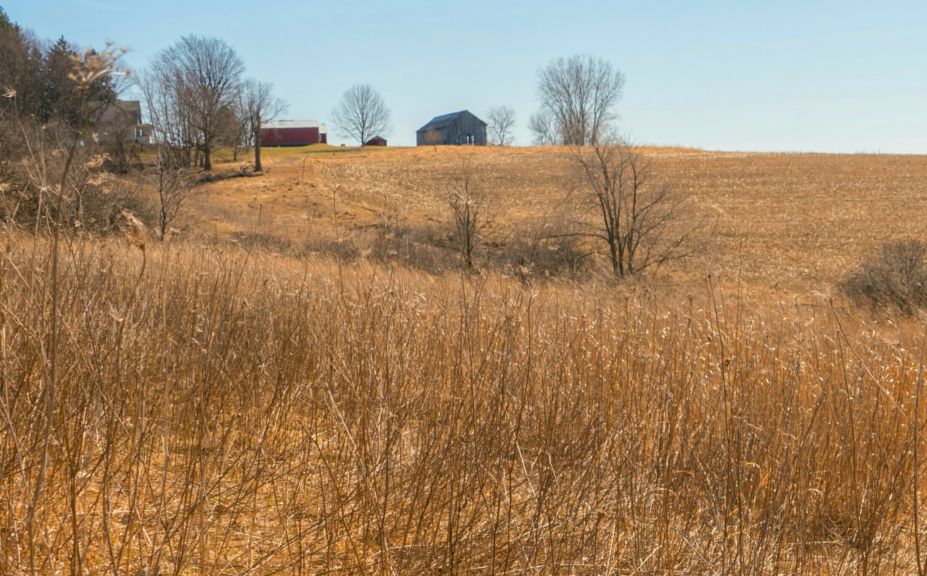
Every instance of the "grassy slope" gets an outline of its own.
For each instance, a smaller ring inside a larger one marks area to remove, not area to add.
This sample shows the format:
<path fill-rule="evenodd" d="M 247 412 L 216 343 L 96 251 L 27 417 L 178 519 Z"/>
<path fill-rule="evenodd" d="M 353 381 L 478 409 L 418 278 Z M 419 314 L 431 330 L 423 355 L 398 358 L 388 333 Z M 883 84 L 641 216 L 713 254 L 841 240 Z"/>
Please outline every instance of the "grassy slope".
<path fill-rule="evenodd" d="M 744 280 L 768 288 L 778 287 L 802 293 L 827 290 L 864 255 L 889 238 L 927 236 L 927 221 L 920 216 L 927 210 L 927 156 L 905 156 L 714 153 L 682 149 L 650 149 L 659 177 L 691 197 L 693 210 L 688 215 L 699 224 L 690 259 L 669 269 L 671 279 L 700 279 L 707 273 L 731 275 L 739 271 Z M 466 161 L 472 167 L 477 184 L 490 194 L 494 224 L 488 238 L 501 245 L 540 226 L 556 227 L 565 205 L 579 201 L 568 192 L 574 181 L 565 149 L 503 149 L 415 148 L 411 149 L 368 149 L 329 155 L 313 149 L 269 149 L 265 177 L 215 183 L 193 208 L 195 228 L 208 231 L 257 230 L 300 242 L 314 236 L 346 236 L 382 222 L 388 213 L 410 227 L 446 222 L 449 216 L 445 202 L 448 186 Z"/>

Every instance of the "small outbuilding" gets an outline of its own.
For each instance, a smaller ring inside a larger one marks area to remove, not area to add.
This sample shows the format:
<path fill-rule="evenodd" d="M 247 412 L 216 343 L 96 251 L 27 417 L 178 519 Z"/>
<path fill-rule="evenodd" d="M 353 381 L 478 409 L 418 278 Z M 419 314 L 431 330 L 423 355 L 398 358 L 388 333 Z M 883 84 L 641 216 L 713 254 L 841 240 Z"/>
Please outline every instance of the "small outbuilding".
<path fill-rule="evenodd" d="M 386 147 L 388 143 L 386 139 L 379 135 L 371 138 L 366 142 L 365 141 L 364 146 L 379 146 Z"/>
<path fill-rule="evenodd" d="M 487 124 L 466 109 L 458 112 L 450 113 L 435 117 L 417 131 L 417 146 L 445 145 L 472 145 L 483 146 L 487 145 Z"/>
<path fill-rule="evenodd" d="M 322 123 L 312 120 L 284 120 L 267 123 L 261 130 L 261 145 L 267 147 L 282 147 L 286 146 L 295 147 L 327 143 L 327 127 Z"/>

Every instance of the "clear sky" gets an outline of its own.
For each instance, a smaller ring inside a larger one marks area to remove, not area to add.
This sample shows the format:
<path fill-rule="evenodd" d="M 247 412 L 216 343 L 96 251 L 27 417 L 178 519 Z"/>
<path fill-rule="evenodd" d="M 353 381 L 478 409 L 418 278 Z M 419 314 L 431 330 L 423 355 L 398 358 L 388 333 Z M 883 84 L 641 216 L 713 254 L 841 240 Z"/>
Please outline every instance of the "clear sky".
<path fill-rule="evenodd" d="M 754 150 L 927 153 L 927 0 L 600 0 L 465 0 L 327 0 L 321 1 L 253 0 L 0 0 L 10 17 L 44 38 L 66 37 L 84 46 L 100 46 L 106 38 L 129 48 L 129 66 L 143 68 L 153 55 L 186 34 L 222 37 L 244 58 L 249 76 L 271 83 L 291 107 L 286 117 L 327 120 L 344 90 L 354 83 L 369 83 L 382 93 L 394 115 L 390 144 L 414 144 L 414 131 L 434 115 L 466 108 L 483 118 L 490 107 L 506 104 L 515 108 L 519 120 L 516 145 L 530 143 L 526 120 L 536 109 L 537 70 L 554 57 L 583 53 L 607 58 L 622 70 L 628 80 L 620 107 L 621 127 L 635 142 L 726 150 Z"/>

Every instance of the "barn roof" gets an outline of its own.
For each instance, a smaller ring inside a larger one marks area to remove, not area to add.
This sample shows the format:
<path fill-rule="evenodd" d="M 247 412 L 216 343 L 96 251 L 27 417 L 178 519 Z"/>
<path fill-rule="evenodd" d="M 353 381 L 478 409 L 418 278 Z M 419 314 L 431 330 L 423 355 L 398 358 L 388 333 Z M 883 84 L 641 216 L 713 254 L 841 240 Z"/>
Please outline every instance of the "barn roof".
<path fill-rule="evenodd" d="M 282 120 L 269 122 L 263 125 L 262 128 L 269 129 L 302 128 L 319 128 L 320 133 L 327 133 L 327 126 L 319 121 L 304 119 L 306 120 Z"/>
<path fill-rule="evenodd" d="M 434 117 L 427 124 L 420 128 L 417 132 L 424 132 L 430 130 L 434 130 L 443 128 L 449 125 L 456 119 L 466 114 L 473 116 L 478 121 L 484 125 L 487 124 L 467 110 L 462 110 L 460 111 L 446 114 Z"/>

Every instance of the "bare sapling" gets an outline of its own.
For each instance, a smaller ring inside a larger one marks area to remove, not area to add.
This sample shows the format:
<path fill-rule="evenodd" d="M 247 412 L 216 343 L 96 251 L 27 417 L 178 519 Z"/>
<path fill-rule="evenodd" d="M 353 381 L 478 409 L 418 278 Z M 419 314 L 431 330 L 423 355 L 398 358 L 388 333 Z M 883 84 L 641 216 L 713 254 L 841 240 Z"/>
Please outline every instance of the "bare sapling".
<path fill-rule="evenodd" d="M 448 205 L 450 209 L 456 234 L 456 241 L 462 258 L 464 269 L 474 269 L 474 254 L 481 236 L 482 231 L 487 221 L 485 210 L 486 206 L 486 197 L 473 181 L 472 170 L 469 164 L 464 164 L 459 176 L 452 185 L 448 198 Z"/>
<path fill-rule="evenodd" d="M 195 180 L 190 169 L 176 163 L 175 158 L 164 146 L 159 144 L 154 165 L 144 176 L 156 192 L 157 200 L 157 215 L 158 237 L 162 241 L 166 239 L 172 224 L 179 214 L 183 206 L 192 195 L 195 188 Z"/>

